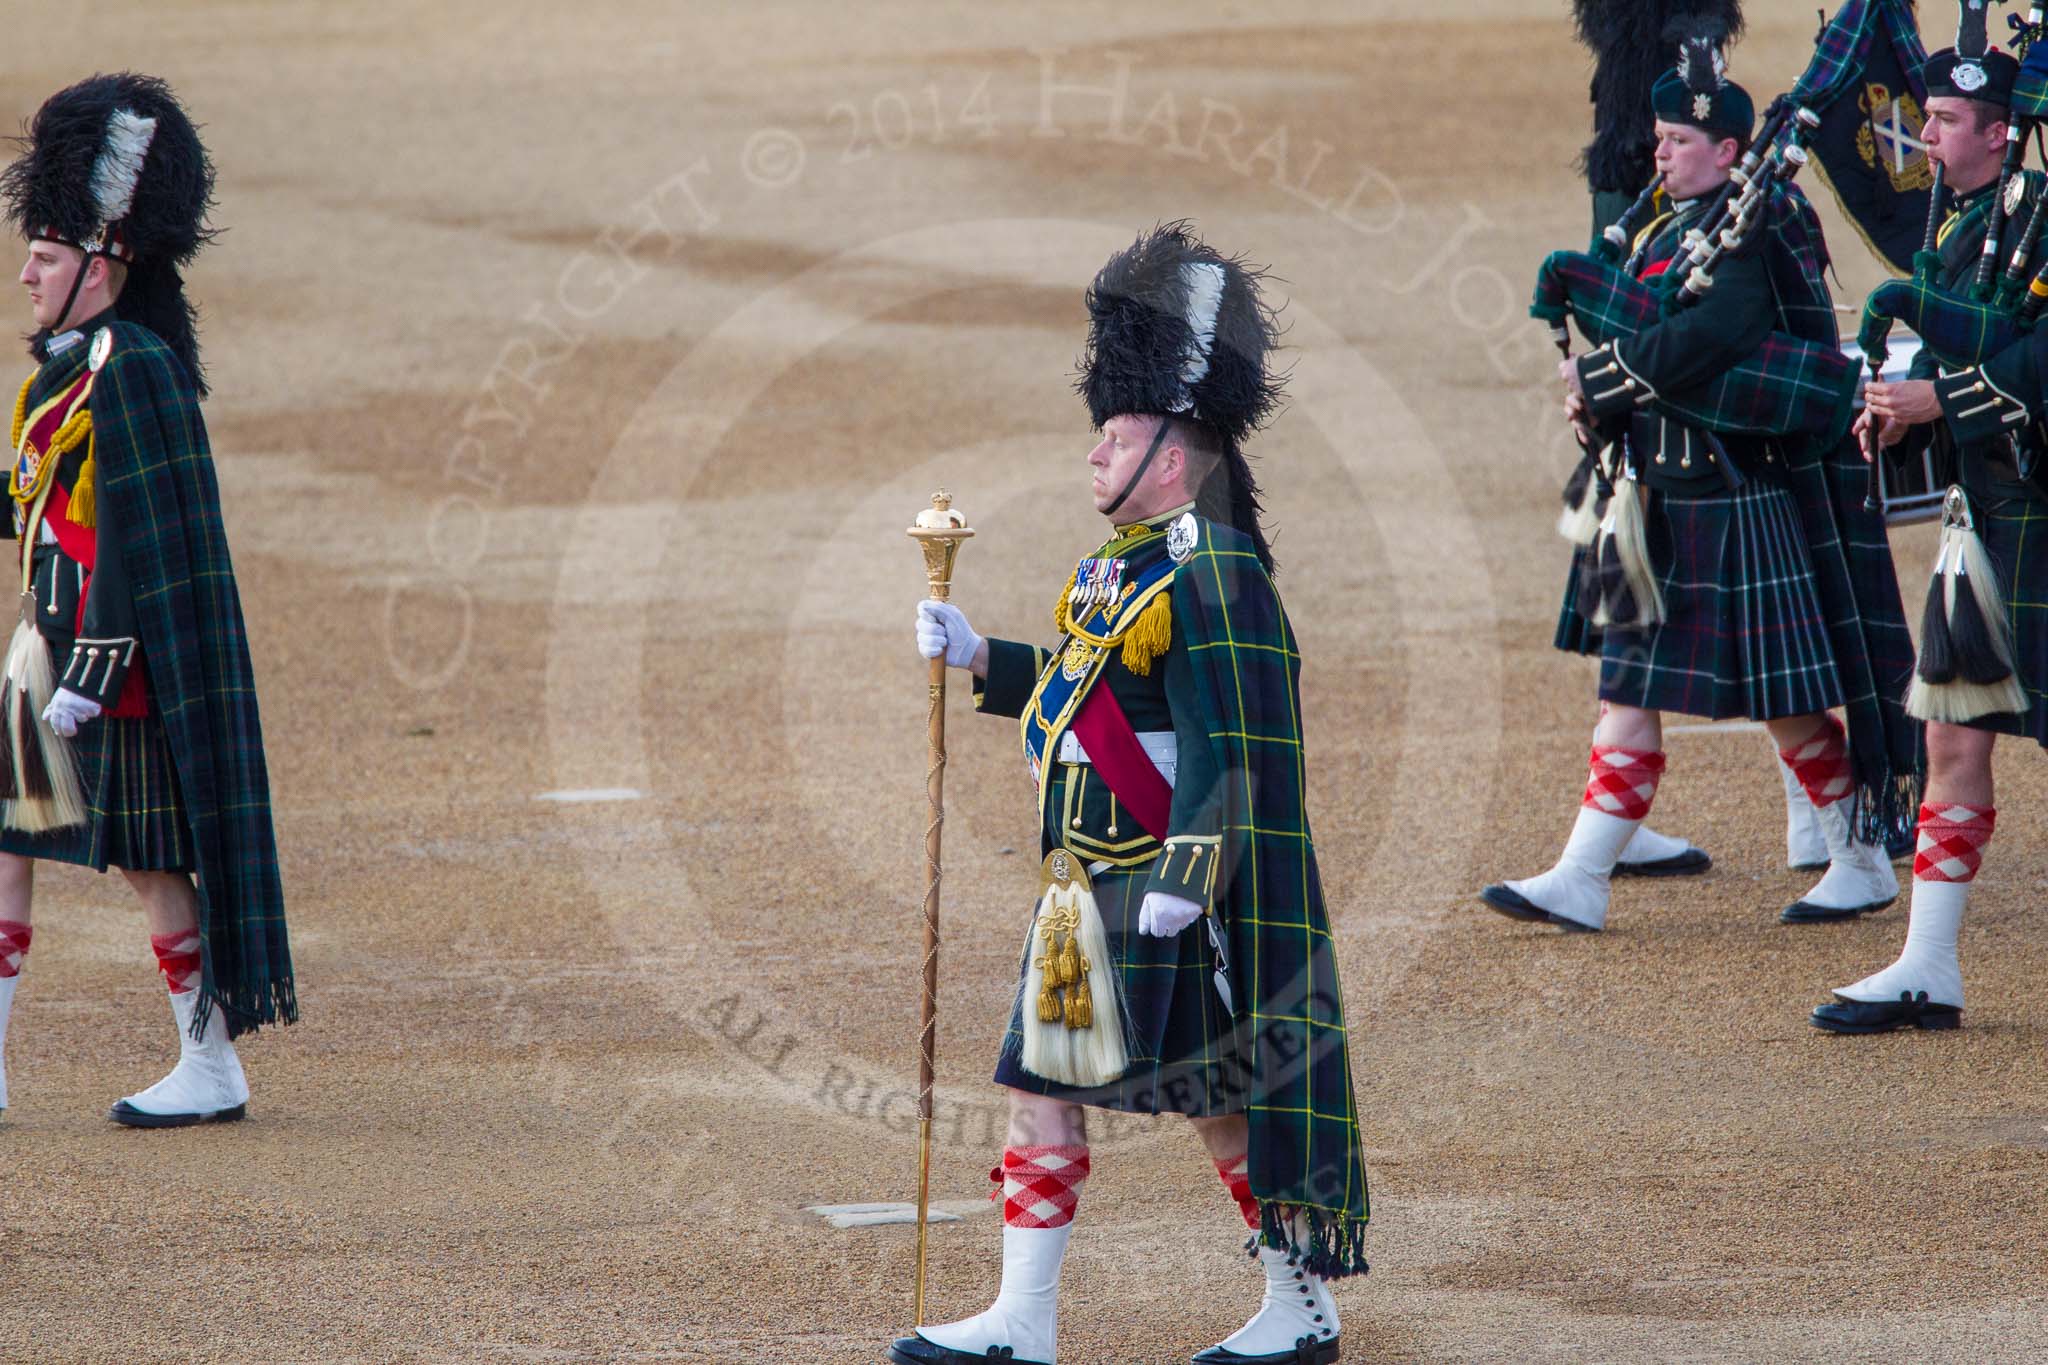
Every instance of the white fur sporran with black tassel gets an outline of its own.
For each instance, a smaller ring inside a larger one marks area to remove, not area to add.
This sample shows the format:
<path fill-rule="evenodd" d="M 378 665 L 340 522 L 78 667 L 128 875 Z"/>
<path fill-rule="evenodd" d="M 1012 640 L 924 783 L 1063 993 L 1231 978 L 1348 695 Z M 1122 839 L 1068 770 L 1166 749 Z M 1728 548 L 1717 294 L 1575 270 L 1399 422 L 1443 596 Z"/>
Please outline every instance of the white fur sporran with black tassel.
<path fill-rule="evenodd" d="M 1942 532 L 1923 617 L 1918 661 L 1906 700 L 1907 714 L 1922 720 L 1959 724 L 1987 715 L 2025 711 L 2027 701 L 2014 667 L 2014 647 L 1996 572 L 1976 531 L 1967 498 L 1960 488 L 1952 487 L 1944 504 Z"/>
<path fill-rule="evenodd" d="M 1574 545 L 1584 547 L 1592 546 L 1600 530 L 1607 504 L 1600 485 L 1605 481 L 1598 475 L 1596 454 L 1585 453 L 1575 468 L 1563 492 L 1563 505 L 1557 524 L 1559 534 Z"/>
<path fill-rule="evenodd" d="M 1643 490 L 1632 476 L 1617 481 L 1593 548 L 1591 571 L 1598 591 L 1588 616 L 1595 627 L 1641 631 L 1664 621 L 1667 607 L 1650 564 Z"/>
<path fill-rule="evenodd" d="M 19 621 L 7 652 L 0 694 L 0 732 L 6 747 L 5 761 L 0 763 L 0 798 L 4 798 L 4 826 L 23 833 L 40 834 L 81 825 L 88 819 L 81 775 L 72 743 L 57 735 L 41 717 L 57 687 L 50 647 L 31 621 Z"/>

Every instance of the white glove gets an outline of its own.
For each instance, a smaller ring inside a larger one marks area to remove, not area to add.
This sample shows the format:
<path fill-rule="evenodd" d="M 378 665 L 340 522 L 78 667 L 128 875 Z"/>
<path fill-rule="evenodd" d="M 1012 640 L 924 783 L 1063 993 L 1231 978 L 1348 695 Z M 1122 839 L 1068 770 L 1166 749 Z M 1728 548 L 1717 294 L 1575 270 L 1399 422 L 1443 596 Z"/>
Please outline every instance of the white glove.
<path fill-rule="evenodd" d="M 916 625 L 918 651 L 927 659 L 944 657 L 949 667 L 969 668 L 984 640 L 972 630 L 961 610 L 949 603 L 928 599 L 920 603 Z"/>
<path fill-rule="evenodd" d="M 1148 892 L 1142 901 L 1139 919 L 1139 932 L 1145 935 L 1168 938 L 1178 935 L 1202 915 L 1203 907 L 1196 902 L 1165 893 Z"/>
<path fill-rule="evenodd" d="M 42 718 L 59 737 L 71 738 L 75 736 L 79 725 L 101 715 L 103 708 L 99 703 L 67 689 L 59 688 L 42 714 Z"/>

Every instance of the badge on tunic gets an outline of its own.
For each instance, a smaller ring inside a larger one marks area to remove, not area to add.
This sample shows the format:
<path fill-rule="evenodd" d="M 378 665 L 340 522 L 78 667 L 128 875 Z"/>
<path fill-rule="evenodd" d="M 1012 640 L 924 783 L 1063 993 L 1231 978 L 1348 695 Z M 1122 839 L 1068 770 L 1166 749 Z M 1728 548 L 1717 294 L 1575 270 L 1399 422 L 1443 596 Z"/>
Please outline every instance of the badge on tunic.
<path fill-rule="evenodd" d="M 1093 667 L 1097 656 L 1097 649 L 1074 638 L 1062 653 L 1062 674 L 1069 681 L 1077 681 L 1086 676 Z"/>
<path fill-rule="evenodd" d="M 1982 88 L 1989 80 L 1982 66 L 1973 61 L 1965 61 L 1957 64 L 1952 70 L 1951 79 L 1956 88 L 1968 94 Z"/>
<path fill-rule="evenodd" d="M 2008 216 L 2016 215 L 2024 204 L 2027 186 L 2024 176 L 2016 175 L 2008 182 L 2004 198 L 2004 209 Z"/>
<path fill-rule="evenodd" d="M 94 334 L 88 356 L 89 369 L 94 373 L 99 372 L 111 355 L 113 344 L 113 337 L 109 328 L 102 328 Z"/>
<path fill-rule="evenodd" d="M 1177 564 L 1184 564 L 1191 558 L 1197 546 L 1199 537 L 1199 523 L 1193 513 L 1186 513 L 1174 522 L 1169 530 L 1167 538 L 1167 549 L 1169 557 Z"/>

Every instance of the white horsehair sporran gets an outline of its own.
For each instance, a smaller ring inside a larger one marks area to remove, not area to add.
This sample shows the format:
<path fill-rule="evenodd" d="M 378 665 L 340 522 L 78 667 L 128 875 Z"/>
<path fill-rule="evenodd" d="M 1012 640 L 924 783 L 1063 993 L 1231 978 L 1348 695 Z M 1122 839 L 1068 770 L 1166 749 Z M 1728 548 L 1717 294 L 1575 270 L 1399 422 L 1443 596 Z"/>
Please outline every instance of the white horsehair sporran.
<path fill-rule="evenodd" d="M 43 514 L 55 479 L 53 473 L 26 513 L 20 535 L 22 582 L 19 617 L 7 651 L 0 688 L 0 740 L 7 747 L 5 762 L 0 764 L 0 800 L 5 828 L 36 835 L 83 824 L 88 817 L 78 761 L 71 743 L 57 734 L 42 717 L 57 687 L 50 645 L 36 625 L 36 600 L 32 585 L 33 547 L 43 526 Z M 24 452 L 17 449 L 17 467 Z"/>
<path fill-rule="evenodd" d="M 1031 1073 L 1064 1085 L 1087 1088 L 1106 1084 L 1120 1077 L 1129 1065 L 1124 1032 L 1125 1005 L 1120 980 L 1088 875 L 1077 855 L 1063 847 L 1048 853 L 1041 867 L 1041 892 L 1027 937 L 1026 964 L 1020 1007 L 1023 1037 L 1021 1064 Z"/>

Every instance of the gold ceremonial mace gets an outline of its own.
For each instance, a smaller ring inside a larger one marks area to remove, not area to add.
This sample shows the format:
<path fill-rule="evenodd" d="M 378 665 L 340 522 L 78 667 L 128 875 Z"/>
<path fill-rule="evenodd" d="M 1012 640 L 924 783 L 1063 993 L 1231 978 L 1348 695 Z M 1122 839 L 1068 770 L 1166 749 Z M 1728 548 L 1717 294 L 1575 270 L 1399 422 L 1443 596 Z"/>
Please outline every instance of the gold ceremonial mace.
<path fill-rule="evenodd" d="M 924 944 L 918 1109 L 920 1138 L 914 1325 L 922 1325 L 925 1287 L 938 975 L 939 918 L 945 751 L 945 705 L 947 661 L 943 656 L 929 660 L 929 686 L 926 861 L 928 880 L 924 903 Z M 960 542 L 974 534 L 961 514 L 951 508 L 951 496 L 943 490 L 932 495 L 932 506 L 919 513 L 907 534 L 918 541 L 924 554 L 929 597 L 944 602 L 949 596 L 954 562 Z"/>

